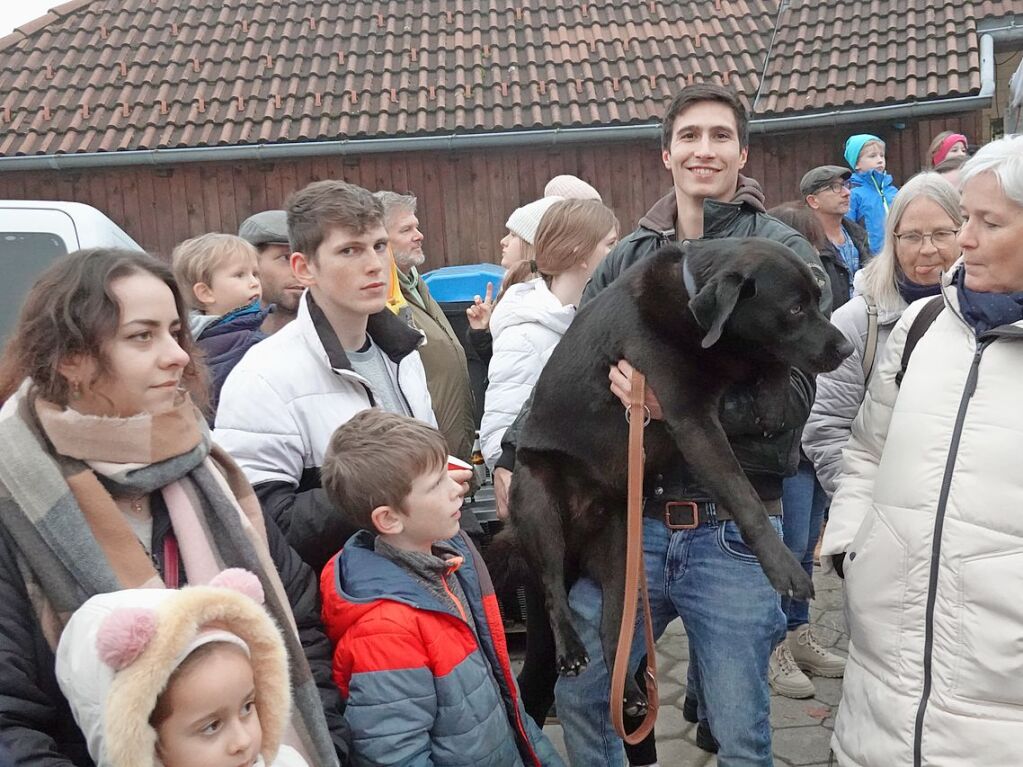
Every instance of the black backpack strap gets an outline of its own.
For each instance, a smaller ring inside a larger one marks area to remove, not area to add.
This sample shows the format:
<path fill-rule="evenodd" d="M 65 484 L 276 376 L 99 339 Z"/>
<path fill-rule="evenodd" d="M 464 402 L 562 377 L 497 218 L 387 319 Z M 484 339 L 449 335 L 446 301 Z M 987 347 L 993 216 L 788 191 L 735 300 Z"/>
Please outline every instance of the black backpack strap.
<path fill-rule="evenodd" d="M 927 302 L 914 319 L 908 331 L 901 359 L 901 369 L 896 375 L 896 384 L 900 386 L 908 368 L 910 358 L 915 347 L 944 307 L 944 300 L 942 294 L 932 298 Z"/>
<path fill-rule="evenodd" d="M 869 299 L 865 297 L 868 325 L 864 351 L 861 363 L 865 383 L 869 381 L 874 365 L 877 354 L 878 336 L 878 313 L 877 306 Z"/>

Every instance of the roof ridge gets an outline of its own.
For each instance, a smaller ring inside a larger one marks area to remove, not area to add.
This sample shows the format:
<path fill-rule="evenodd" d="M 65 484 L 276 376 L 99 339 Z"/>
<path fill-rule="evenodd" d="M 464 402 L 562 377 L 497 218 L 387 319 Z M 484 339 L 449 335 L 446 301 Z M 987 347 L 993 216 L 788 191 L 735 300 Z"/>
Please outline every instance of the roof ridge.
<path fill-rule="evenodd" d="M 97 0 L 69 0 L 48 10 L 46 14 L 36 18 L 16 28 L 9 34 L 0 38 L 0 52 L 3 52 L 40 31 L 53 22 L 61 20 L 72 13 L 96 1 Z"/>

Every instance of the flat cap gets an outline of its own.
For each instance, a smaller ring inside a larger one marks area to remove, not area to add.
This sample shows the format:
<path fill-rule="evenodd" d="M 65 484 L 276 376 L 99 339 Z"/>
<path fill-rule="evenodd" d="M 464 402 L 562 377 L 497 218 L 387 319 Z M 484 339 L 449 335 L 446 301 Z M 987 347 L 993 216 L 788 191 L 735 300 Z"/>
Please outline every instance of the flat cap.
<path fill-rule="evenodd" d="M 851 178 L 851 170 L 839 166 L 829 165 L 817 167 L 807 172 L 803 177 L 800 183 L 800 193 L 804 198 L 808 195 L 813 194 L 836 180 L 845 180 Z"/>
<path fill-rule="evenodd" d="M 255 246 L 267 244 L 289 244 L 286 210 L 268 210 L 253 215 L 244 220 L 239 229 L 238 236 Z"/>

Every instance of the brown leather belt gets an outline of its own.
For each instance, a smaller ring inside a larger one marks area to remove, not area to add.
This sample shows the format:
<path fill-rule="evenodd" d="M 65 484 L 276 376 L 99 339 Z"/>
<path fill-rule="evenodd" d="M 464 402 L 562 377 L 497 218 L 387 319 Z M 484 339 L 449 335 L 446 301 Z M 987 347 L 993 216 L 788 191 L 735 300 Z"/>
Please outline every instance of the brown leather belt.
<path fill-rule="evenodd" d="M 676 500 L 666 501 L 649 497 L 644 499 L 643 516 L 662 521 L 671 530 L 692 530 L 712 519 L 720 522 L 734 519 L 731 511 L 709 500 Z M 782 504 L 780 499 L 762 502 L 769 516 L 782 516 Z"/>

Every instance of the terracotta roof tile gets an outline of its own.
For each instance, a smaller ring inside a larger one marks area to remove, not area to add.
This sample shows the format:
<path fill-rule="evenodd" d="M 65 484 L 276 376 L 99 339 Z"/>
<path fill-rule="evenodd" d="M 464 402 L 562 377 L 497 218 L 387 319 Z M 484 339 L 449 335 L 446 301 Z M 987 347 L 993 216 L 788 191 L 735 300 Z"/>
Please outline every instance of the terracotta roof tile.
<path fill-rule="evenodd" d="M 350 0 L 345 2 L 246 0 L 72 0 L 0 41 L 0 155 L 108 151 L 557 127 L 656 123 L 669 97 L 686 83 L 707 80 L 730 83 L 751 100 L 760 90 L 756 111 L 764 115 L 973 93 L 980 89 L 975 16 L 1008 14 L 1012 0 L 953 3 L 949 0 L 870 0 L 866 2 L 791 0 L 779 16 L 780 0 L 579 0 L 553 5 L 541 0 L 520 0 L 514 5 L 482 0 Z"/>
<path fill-rule="evenodd" d="M 809 0 L 792 0 L 781 14 L 764 81 L 754 107 L 758 117 L 830 109 L 852 105 L 861 106 L 970 95 L 980 92 L 980 72 L 975 19 L 971 4 L 949 0 L 873 0 L 869 2 L 813 2 Z"/>

